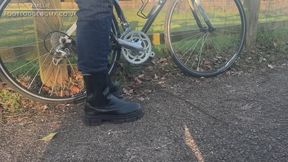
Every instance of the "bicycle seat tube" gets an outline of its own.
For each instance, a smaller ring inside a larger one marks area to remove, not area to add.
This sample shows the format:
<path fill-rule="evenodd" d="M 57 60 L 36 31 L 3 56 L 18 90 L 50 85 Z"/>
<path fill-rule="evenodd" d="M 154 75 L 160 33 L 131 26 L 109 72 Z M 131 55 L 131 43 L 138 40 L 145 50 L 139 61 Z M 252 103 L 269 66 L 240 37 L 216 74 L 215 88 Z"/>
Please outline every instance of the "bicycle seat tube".
<path fill-rule="evenodd" d="M 123 29 L 125 29 L 125 31 L 128 30 L 130 30 L 130 27 L 128 22 L 125 16 L 124 15 L 122 10 L 119 4 L 119 0 L 114 0 L 113 3 L 114 7 L 118 17 L 120 20 L 121 26 L 122 24 Z"/>
<path fill-rule="evenodd" d="M 155 5 L 151 10 L 148 15 L 147 21 L 146 22 L 143 28 L 142 27 L 142 32 L 147 33 L 151 26 L 154 22 L 156 18 L 157 17 L 164 6 L 166 4 L 167 0 L 160 0 L 157 2 L 159 3 Z"/>
<path fill-rule="evenodd" d="M 143 28 L 142 27 L 142 32 L 147 33 L 153 23 L 161 10 L 167 1 L 168 0 L 159 0 L 158 4 L 155 5 L 152 9 L 148 15 L 149 15 L 147 20 Z M 125 30 L 130 30 L 130 27 L 128 22 L 124 15 L 122 10 L 119 4 L 118 0 L 114 0 L 114 6 L 117 14 L 121 22 L 122 26 Z"/>

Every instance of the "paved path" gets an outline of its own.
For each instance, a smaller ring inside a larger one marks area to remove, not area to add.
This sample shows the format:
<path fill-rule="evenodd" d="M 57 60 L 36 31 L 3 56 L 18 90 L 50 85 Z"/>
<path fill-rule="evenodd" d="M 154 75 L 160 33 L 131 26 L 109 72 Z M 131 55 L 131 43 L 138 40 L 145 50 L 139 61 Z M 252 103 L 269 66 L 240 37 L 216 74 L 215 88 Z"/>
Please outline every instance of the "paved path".
<path fill-rule="evenodd" d="M 2 148 L 1 159 L 7 161 L 57 161 L 62 162 L 67 161 L 134 162 L 176 162 L 205 161 L 209 162 L 226 161 L 276 162 L 288 160 L 288 67 L 284 66 L 266 72 L 236 75 L 232 76 L 227 75 L 198 81 L 190 78 L 175 76 L 176 79 L 167 83 L 166 88 L 159 88 L 149 95 L 150 100 L 145 100 L 143 104 L 145 108 L 145 116 L 142 120 L 132 123 L 118 125 L 106 124 L 99 127 L 87 127 L 82 124 L 80 117 L 82 113 L 80 108 L 72 108 L 64 117 L 52 114 L 42 121 L 36 120 L 16 129 L 14 134 L 18 139 L 11 136 L 0 137 L 9 144 Z M 46 146 L 36 140 L 53 131 L 52 126 L 57 128 L 58 135 Z M 30 138 L 28 142 L 21 142 L 25 138 Z"/>
<path fill-rule="evenodd" d="M 146 115 L 142 120 L 134 123 L 119 125 L 106 124 L 99 127 L 90 128 L 83 125 L 79 117 L 80 111 L 76 109 L 68 115 L 59 131 L 57 138 L 47 147 L 42 160 L 52 161 L 113 161 L 117 162 L 124 161 L 157 161 L 212 161 L 262 161 L 288 161 L 288 67 L 279 69 L 259 74 L 243 74 L 239 76 L 226 76 L 195 82 L 188 78 L 178 80 L 168 86 L 149 95 L 150 101 L 144 103 Z"/>

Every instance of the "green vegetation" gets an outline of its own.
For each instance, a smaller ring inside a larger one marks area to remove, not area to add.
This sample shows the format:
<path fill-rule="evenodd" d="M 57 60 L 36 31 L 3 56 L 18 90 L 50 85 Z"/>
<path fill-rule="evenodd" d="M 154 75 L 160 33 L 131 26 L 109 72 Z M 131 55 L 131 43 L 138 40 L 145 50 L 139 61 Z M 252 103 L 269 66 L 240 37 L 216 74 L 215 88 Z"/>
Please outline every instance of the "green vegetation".
<path fill-rule="evenodd" d="M 21 111 L 22 107 L 20 106 L 22 106 L 21 101 L 21 96 L 19 94 L 7 89 L 5 89 L 0 91 L 0 103 L 1 107 L 3 107 L 5 112 L 6 111 L 12 113 L 16 113 Z"/>
<path fill-rule="evenodd" d="M 287 50 L 288 38 L 288 29 L 284 27 L 269 31 L 259 31 L 257 34 L 257 44 L 264 47 L 271 48 L 276 48 L 276 47 L 280 50 Z"/>

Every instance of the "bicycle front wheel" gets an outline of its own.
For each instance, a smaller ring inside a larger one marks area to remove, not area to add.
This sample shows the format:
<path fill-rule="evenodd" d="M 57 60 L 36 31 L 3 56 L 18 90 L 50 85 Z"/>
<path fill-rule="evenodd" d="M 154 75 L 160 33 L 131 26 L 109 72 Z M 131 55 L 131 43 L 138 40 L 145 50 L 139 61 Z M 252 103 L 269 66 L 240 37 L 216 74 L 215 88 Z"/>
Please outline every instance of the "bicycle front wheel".
<path fill-rule="evenodd" d="M 200 0 L 196 1 L 192 0 L 177 0 L 172 3 L 166 22 L 166 29 L 165 42 L 175 62 L 185 74 L 196 77 L 210 77 L 218 75 L 229 69 L 237 59 L 244 47 L 246 34 L 246 19 L 243 7 L 240 0 Z"/>
<path fill-rule="evenodd" d="M 69 103 L 83 100 L 86 95 L 82 76 L 77 66 L 76 41 L 76 24 L 77 18 L 76 14 L 78 7 L 75 1 L 66 1 L 54 0 L 48 1 L 44 0 L 22 1 L 4 0 L 0 6 L 0 34 L 1 38 L 0 43 L 0 77 L 4 80 L 13 88 L 25 96 L 37 101 L 49 103 Z M 109 56 L 109 72 L 112 73 L 116 65 L 115 65 L 120 53 L 119 48 L 114 48 Z M 119 32 L 117 24 L 113 20 L 112 34 L 117 37 Z"/>

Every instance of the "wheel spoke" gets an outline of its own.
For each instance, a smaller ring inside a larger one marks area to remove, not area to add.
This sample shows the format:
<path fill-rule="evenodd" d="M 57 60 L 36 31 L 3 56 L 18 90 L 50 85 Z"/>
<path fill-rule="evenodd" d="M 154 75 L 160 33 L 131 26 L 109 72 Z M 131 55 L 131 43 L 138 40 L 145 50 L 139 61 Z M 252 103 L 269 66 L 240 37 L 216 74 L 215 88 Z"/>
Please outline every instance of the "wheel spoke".
<path fill-rule="evenodd" d="M 171 5 L 166 31 L 168 31 L 170 50 L 171 54 L 174 55 L 174 59 L 178 66 L 180 66 L 182 70 L 189 74 L 196 76 L 210 76 L 220 74 L 229 68 L 234 62 L 243 47 L 243 44 L 245 33 L 243 33 L 243 20 L 242 22 L 243 14 L 243 8 L 239 7 L 239 1 L 231 1 L 223 3 L 219 0 L 212 1 L 208 0 L 201 0 L 201 6 L 200 10 L 197 9 L 197 5 L 193 6 L 197 15 L 198 15 L 199 19 L 194 16 L 196 15 L 191 14 L 191 5 L 190 1 L 176 1 Z M 210 28 L 212 24 L 215 29 Z M 206 21 L 209 17 L 209 23 Z M 201 13 L 197 12 L 201 10 Z"/>
<path fill-rule="evenodd" d="M 181 40 L 181 42 L 185 42 L 184 43 L 180 43 L 178 42 L 176 43 L 181 45 L 180 46 L 176 48 L 178 49 L 182 49 L 180 48 L 185 47 L 192 42 L 189 41 L 189 39 L 198 37 L 202 34 L 204 34 L 200 32 L 196 34 L 188 37 Z"/>
<path fill-rule="evenodd" d="M 30 89 L 37 76 L 38 76 L 40 72 L 40 67 L 38 71 L 39 72 L 37 72 L 30 83 L 28 87 L 28 89 Z M 47 55 L 44 60 L 43 63 L 44 65 L 46 61 L 46 59 L 47 59 L 49 55 Z"/>
<path fill-rule="evenodd" d="M 9 2 L 2 11 L 1 13 L 5 13 L 16 11 L 21 14 L 22 11 L 34 13 L 42 11 L 51 15 L 45 16 L 9 16 L 7 14 L 3 14 L 0 20 L 0 32 L 1 36 L 0 45 L 0 53 L 1 60 L 0 64 L 4 67 L 4 77 L 15 86 L 15 88 L 33 99 L 38 99 L 39 101 L 60 102 L 70 102 L 75 99 L 75 96 L 82 98 L 85 96 L 84 90 L 79 72 L 77 68 L 77 54 L 75 51 L 76 48 L 74 44 L 67 44 L 65 48 L 69 49 L 71 53 L 64 56 L 62 62 L 58 65 L 54 65 L 51 59 L 56 56 L 56 53 L 49 52 L 59 45 L 58 37 L 62 36 L 66 29 L 72 29 L 69 35 L 74 37 L 76 33 L 74 32 L 75 25 L 73 26 L 77 19 L 77 15 L 60 15 L 56 9 L 67 10 L 71 11 L 71 13 L 78 10 L 78 6 L 75 1 L 47 1 L 49 5 L 43 0 L 34 0 L 30 1 L 16 1 Z M 119 53 L 116 49 L 112 49 L 109 59 L 109 72 L 114 70 L 113 69 Z M 113 34 L 120 35 L 115 22 L 112 30 Z M 51 37 L 51 33 L 55 33 L 55 37 Z M 50 14 L 54 11 L 56 15 Z M 64 51 L 66 49 L 60 49 Z M 75 90 L 69 88 L 75 88 Z M 144 43 L 146 43 L 144 38 Z"/>
<path fill-rule="evenodd" d="M 207 38 L 209 34 L 205 34 L 205 35 L 202 42 L 199 54 L 198 55 L 198 62 L 197 71 L 201 70 L 199 69 L 203 58 L 202 59 L 203 48 L 207 39 Z"/>
<path fill-rule="evenodd" d="M 66 57 L 66 58 L 71 69 L 74 74 L 76 74 L 74 68 L 69 59 L 69 58 Z"/>
<path fill-rule="evenodd" d="M 185 63 L 186 65 L 187 63 L 191 58 L 198 44 L 204 39 L 205 35 L 203 35 L 195 44 L 194 46 L 193 46 L 183 54 L 187 55 L 186 54 L 187 52 L 188 54 L 190 50 L 193 49 L 191 53 L 190 51 L 190 54 L 188 58 Z"/>
<path fill-rule="evenodd" d="M 39 75 L 40 71 L 39 69 L 37 72 L 38 73 L 36 73 L 28 87 L 28 89 L 30 89 L 37 76 Z"/>
<path fill-rule="evenodd" d="M 54 85 L 53 83 L 54 86 L 52 86 L 51 94 L 50 95 L 52 96 L 57 82 L 60 71 L 59 65 L 57 68 L 56 76 L 54 81 Z"/>
<path fill-rule="evenodd" d="M 40 58 L 49 54 L 49 53 L 45 54 L 40 56 L 40 57 L 33 59 L 25 64 L 19 67 L 12 71 L 9 72 L 12 73 L 13 73 L 18 70 L 26 66 L 27 65 L 28 65 Z"/>

